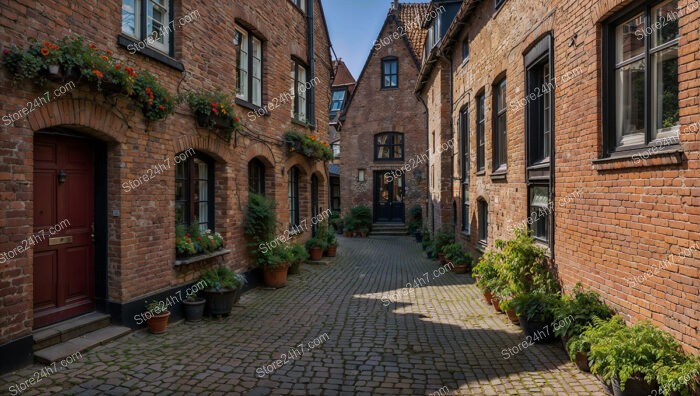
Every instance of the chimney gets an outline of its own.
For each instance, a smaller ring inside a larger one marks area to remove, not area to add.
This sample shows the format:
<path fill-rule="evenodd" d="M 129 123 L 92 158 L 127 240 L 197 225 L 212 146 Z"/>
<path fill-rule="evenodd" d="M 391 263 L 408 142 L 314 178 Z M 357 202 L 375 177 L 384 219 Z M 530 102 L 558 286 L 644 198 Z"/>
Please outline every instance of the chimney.
<path fill-rule="evenodd" d="M 392 7 L 394 10 L 398 10 L 399 2 L 399 0 L 393 0 L 393 4 Z"/>

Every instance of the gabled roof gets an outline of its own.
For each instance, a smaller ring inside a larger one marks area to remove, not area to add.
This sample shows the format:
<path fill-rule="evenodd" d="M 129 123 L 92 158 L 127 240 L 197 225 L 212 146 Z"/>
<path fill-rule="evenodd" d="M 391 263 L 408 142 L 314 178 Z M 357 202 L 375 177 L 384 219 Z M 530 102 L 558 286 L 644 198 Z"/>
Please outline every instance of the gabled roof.
<path fill-rule="evenodd" d="M 352 85 L 356 84 L 356 81 L 345 64 L 342 59 L 333 61 L 334 79 L 331 87 L 336 87 Z"/>
<path fill-rule="evenodd" d="M 411 50 L 416 59 L 421 59 L 424 47 L 426 31 L 422 29 L 422 25 L 429 11 L 430 3 L 398 3 L 398 10 L 394 11 L 398 19 L 398 23 L 405 29 L 405 33 Z"/>

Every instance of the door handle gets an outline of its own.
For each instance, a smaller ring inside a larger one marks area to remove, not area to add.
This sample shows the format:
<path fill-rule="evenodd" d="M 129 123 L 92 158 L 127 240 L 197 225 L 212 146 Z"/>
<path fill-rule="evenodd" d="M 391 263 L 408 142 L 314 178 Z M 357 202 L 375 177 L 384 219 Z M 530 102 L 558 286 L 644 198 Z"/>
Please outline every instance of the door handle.
<path fill-rule="evenodd" d="M 95 240 L 94 229 L 94 222 L 92 222 L 91 225 L 91 232 L 90 237 L 92 242 L 96 241 Z"/>

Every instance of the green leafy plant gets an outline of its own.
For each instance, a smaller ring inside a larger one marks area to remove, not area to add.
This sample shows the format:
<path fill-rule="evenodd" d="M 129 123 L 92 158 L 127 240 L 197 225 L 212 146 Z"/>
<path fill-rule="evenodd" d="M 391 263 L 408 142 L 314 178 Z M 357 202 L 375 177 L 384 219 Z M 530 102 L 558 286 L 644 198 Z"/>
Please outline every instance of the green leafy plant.
<path fill-rule="evenodd" d="M 307 250 L 304 246 L 298 243 L 291 243 L 289 249 L 290 261 L 296 263 L 302 263 L 309 259 L 309 254 Z"/>
<path fill-rule="evenodd" d="M 300 154 L 312 160 L 332 161 L 334 157 L 333 155 L 333 151 L 328 143 L 319 141 L 317 136 L 310 134 L 306 134 L 295 131 L 291 131 L 284 134 L 284 139 L 290 154 Z"/>
<path fill-rule="evenodd" d="M 442 252 L 447 260 L 452 263 L 456 266 L 467 265 L 471 265 L 472 261 L 472 256 L 467 252 L 463 250 L 461 244 L 457 243 L 453 243 L 443 247 Z"/>
<path fill-rule="evenodd" d="M 261 252 L 257 261 L 258 266 L 268 269 L 273 269 L 286 266 L 291 262 L 293 258 L 290 247 L 286 245 L 280 245 L 271 249 L 266 249 Z"/>
<path fill-rule="evenodd" d="M 276 204 L 272 199 L 260 194 L 250 192 L 249 196 L 249 200 L 244 212 L 244 233 L 248 240 L 249 253 L 258 261 L 263 258 L 260 256 L 270 250 L 265 244 L 274 239 L 277 225 Z"/>
<path fill-rule="evenodd" d="M 418 231 L 422 229 L 423 225 L 422 214 L 422 207 L 419 205 L 415 205 L 409 209 L 407 226 L 409 235 L 413 235 Z"/>
<path fill-rule="evenodd" d="M 191 91 L 186 93 L 184 97 L 201 126 L 215 127 L 220 127 L 226 131 L 225 139 L 230 139 L 232 131 L 240 129 L 241 125 L 240 119 L 235 115 L 231 98 L 219 90 L 213 92 L 203 91 Z"/>
<path fill-rule="evenodd" d="M 209 230 L 201 231 L 199 225 L 195 224 L 188 227 L 179 224 L 176 228 L 176 256 L 182 258 L 198 254 L 207 254 L 223 248 L 224 242 L 222 235 L 216 232 Z"/>
<path fill-rule="evenodd" d="M 671 335 L 660 330 L 647 322 L 640 322 L 634 326 L 622 328 L 606 339 L 590 339 L 590 346 L 589 359 L 591 363 L 591 372 L 600 375 L 605 381 L 619 380 L 621 390 L 623 390 L 628 379 L 633 378 L 642 379 L 648 383 L 658 382 L 663 379 L 659 377 L 658 372 L 661 367 L 676 367 L 683 364 L 687 359 L 678 343 Z"/>
<path fill-rule="evenodd" d="M 372 213 L 371 209 L 368 207 L 363 205 L 352 207 L 350 215 L 355 221 L 355 228 L 352 230 L 356 230 L 360 231 L 365 230 L 367 231 L 370 230 L 373 222 Z"/>
<path fill-rule="evenodd" d="M 513 308 L 518 316 L 524 316 L 527 320 L 546 324 L 551 324 L 554 319 L 554 313 L 560 301 L 559 295 L 553 294 L 548 294 L 540 292 L 535 292 L 531 293 L 527 293 L 516 296 L 510 301 L 508 308 Z"/>
<path fill-rule="evenodd" d="M 672 391 L 681 396 L 690 396 L 698 393 L 693 393 L 692 387 L 696 387 L 695 392 L 700 391 L 700 357 L 694 356 L 685 356 L 682 363 L 671 366 L 665 365 L 657 365 L 656 370 L 656 378 L 660 386 L 660 392 L 665 395 L 669 395 Z"/>
<path fill-rule="evenodd" d="M 200 279 L 205 282 L 207 289 L 211 289 L 216 291 L 227 290 L 233 290 L 242 287 L 246 282 L 245 277 L 226 267 L 221 266 L 207 271 L 201 274 Z"/>
<path fill-rule="evenodd" d="M 610 318 L 614 315 L 614 311 L 600 300 L 600 296 L 596 293 L 592 291 L 585 291 L 580 283 L 574 287 L 572 296 L 564 296 L 561 302 L 554 311 L 556 325 L 555 334 L 560 337 L 571 337 L 582 333 L 585 328 L 593 323 L 594 318 L 606 320 Z"/>
<path fill-rule="evenodd" d="M 446 246 L 455 243 L 455 236 L 453 231 L 447 228 L 443 228 L 437 232 L 434 239 L 435 243 L 435 248 L 438 253 L 442 253 L 442 249 Z"/>
<path fill-rule="evenodd" d="M 134 85 L 133 97 L 142 105 L 144 114 L 148 120 L 159 120 L 163 119 L 174 112 L 176 102 L 172 95 L 162 86 L 156 80 L 154 75 L 147 71 L 143 71 L 139 73 Z"/>
<path fill-rule="evenodd" d="M 43 66 L 43 60 L 33 52 L 23 50 L 15 46 L 3 49 L 3 54 L 2 63 L 11 76 L 14 81 L 31 80 L 36 79 Z"/>
<path fill-rule="evenodd" d="M 421 242 L 423 250 L 425 250 L 433 243 L 431 234 L 430 233 L 427 227 L 424 226 L 422 231 L 423 237 L 423 241 Z"/>
<path fill-rule="evenodd" d="M 498 271 L 496 268 L 498 261 L 501 258 L 499 252 L 493 251 L 489 251 L 482 255 L 479 261 L 472 271 L 473 275 L 477 280 L 476 284 L 483 290 L 492 292 L 500 287 L 500 280 Z"/>
<path fill-rule="evenodd" d="M 593 318 L 591 324 L 584 326 L 583 331 L 579 334 L 572 337 L 569 341 L 566 346 L 570 359 L 574 361 L 577 353 L 589 353 L 593 343 L 600 343 L 607 342 L 606 340 L 625 328 L 626 324 L 621 316 L 614 316 L 607 320 L 596 317 Z"/>
<path fill-rule="evenodd" d="M 311 238 L 305 242 L 305 246 L 307 250 L 311 250 L 313 248 L 320 248 L 324 250 L 327 249 L 327 244 L 325 240 L 316 237 L 312 237 L 314 238 Z"/>
<path fill-rule="evenodd" d="M 155 300 L 149 300 L 151 301 L 146 301 L 146 310 L 156 315 L 165 314 L 169 312 L 166 305 L 163 301 Z"/>

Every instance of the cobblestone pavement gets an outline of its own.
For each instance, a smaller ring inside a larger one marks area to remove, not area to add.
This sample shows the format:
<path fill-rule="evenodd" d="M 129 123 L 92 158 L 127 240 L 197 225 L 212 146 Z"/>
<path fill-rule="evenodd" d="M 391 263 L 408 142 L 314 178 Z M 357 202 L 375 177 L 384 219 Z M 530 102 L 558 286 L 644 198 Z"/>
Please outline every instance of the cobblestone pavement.
<path fill-rule="evenodd" d="M 503 350 L 523 343 L 522 331 L 486 305 L 469 276 L 441 272 L 438 264 L 424 258 L 418 244 L 408 238 L 385 237 L 365 239 L 341 239 L 339 256 L 326 265 L 304 265 L 301 275 L 290 277 L 287 287 L 279 290 L 255 289 L 245 294 L 230 318 L 172 325 L 165 336 L 156 336 L 140 331 L 84 353 L 81 359 L 30 387 L 24 394 L 244 394 L 255 395 L 278 394 L 396 394 L 407 395 L 446 394 L 477 395 L 605 395 L 604 388 L 592 375 L 581 373 L 569 362 L 560 344 L 531 346 L 506 359 Z M 25 381 L 44 366 L 36 365 L 0 377 L 0 394 L 7 392 L 9 386 Z M 391 294 L 409 283 L 416 285 L 396 300 Z"/>

